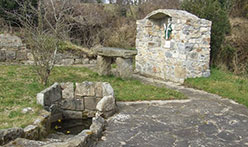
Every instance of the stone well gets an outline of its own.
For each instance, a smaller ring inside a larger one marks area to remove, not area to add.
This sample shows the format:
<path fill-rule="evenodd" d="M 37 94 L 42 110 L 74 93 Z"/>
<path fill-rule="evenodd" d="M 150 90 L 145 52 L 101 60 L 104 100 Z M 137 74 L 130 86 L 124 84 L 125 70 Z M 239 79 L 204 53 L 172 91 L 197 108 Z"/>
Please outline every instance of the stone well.
<path fill-rule="evenodd" d="M 37 103 L 42 105 L 44 109 L 38 118 L 31 124 L 25 128 L 13 128 L 0 130 L 0 146 L 5 145 L 6 147 L 19 146 L 31 146 L 56 147 L 60 146 L 67 147 L 82 147 L 93 146 L 100 137 L 106 123 L 104 118 L 110 117 L 112 115 L 116 112 L 116 102 L 114 96 L 114 91 L 110 84 L 105 82 L 90 82 L 86 81 L 81 83 L 75 83 L 70 82 L 64 83 L 56 83 L 37 94 Z"/>
<path fill-rule="evenodd" d="M 211 25 L 211 21 L 201 19 L 196 16 L 185 11 L 180 10 L 164 9 L 160 9 L 150 13 L 143 19 L 137 21 L 137 28 L 136 47 L 138 51 L 136 58 L 136 71 L 143 75 L 147 75 L 165 80 L 169 80 L 182 83 L 186 78 L 205 77 L 210 75 L 209 65 L 210 55 L 210 43 Z"/>
<path fill-rule="evenodd" d="M 89 82 L 87 81 L 82 83 L 74 83 L 76 84 L 70 82 L 66 83 L 56 83 L 50 87 L 37 94 L 37 103 L 42 105 L 46 111 L 51 112 L 51 122 L 55 122 L 60 119 L 78 119 L 89 118 L 94 117 L 97 112 L 101 114 L 102 116 L 107 117 L 111 116 L 115 111 L 116 106 L 115 103 L 114 93 L 113 89 L 109 83 L 103 82 Z"/>

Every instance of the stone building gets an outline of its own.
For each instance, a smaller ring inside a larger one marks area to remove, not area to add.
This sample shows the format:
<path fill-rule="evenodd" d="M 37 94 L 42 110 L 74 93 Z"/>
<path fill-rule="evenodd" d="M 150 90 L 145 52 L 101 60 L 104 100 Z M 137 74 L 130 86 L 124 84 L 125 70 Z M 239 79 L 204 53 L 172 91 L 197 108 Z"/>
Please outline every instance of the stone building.
<path fill-rule="evenodd" d="M 210 47 L 211 21 L 201 19 L 196 16 L 185 11 L 180 10 L 164 9 L 160 9 L 150 13 L 143 19 L 137 21 L 137 28 L 136 47 L 138 51 L 136 58 L 136 71 L 141 74 L 150 76 L 166 80 L 183 83 L 186 78 L 204 77 L 208 77 L 210 74 L 209 66 L 210 56 Z"/>

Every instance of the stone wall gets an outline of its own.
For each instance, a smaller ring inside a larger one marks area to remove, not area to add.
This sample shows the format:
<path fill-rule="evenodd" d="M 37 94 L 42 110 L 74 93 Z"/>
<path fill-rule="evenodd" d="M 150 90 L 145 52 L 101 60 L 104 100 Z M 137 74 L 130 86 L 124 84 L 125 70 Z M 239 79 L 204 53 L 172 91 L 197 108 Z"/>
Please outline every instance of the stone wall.
<path fill-rule="evenodd" d="M 14 35 L 8 34 L 0 34 L 0 62 L 16 63 L 29 64 L 33 64 L 34 62 L 34 60 L 30 50 L 28 50 L 22 42 L 21 38 L 18 37 Z M 69 65 L 88 64 L 96 64 L 96 59 L 92 58 L 88 58 L 88 56 L 86 54 L 82 53 L 73 53 L 69 51 L 63 51 L 65 52 L 61 52 L 57 53 L 56 58 L 56 62 L 54 62 L 58 65 Z"/>
<path fill-rule="evenodd" d="M 142 74 L 163 79 L 182 83 L 186 78 L 205 77 L 210 75 L 209 65 L 210 55 L 210 42 L 211 22 L 207 20 L 199 18 L 185 11 L 179 10 L 163 9 L 159 9 L 149 14 L 143 19 L 137 21 L 137 28 L 136 47 L 138 51 L 138 55 L 136 57 L 136 71 Z M 165 31 L 164 24 L 168 26 L 169 20 L 171 20 L 172 28 L 172 33 L 169 39 L 165 39 Z"/>
<path fill-rule="evenodd" d="M 108 117 L 115 113 L 115 107 L 116 109 L 115 102 L 114 93 L 113 89 L 109 83 L 95 82 L 86 82 L 80 83 L 75 83 L 75 85 L 71 82 L 58 84 L 57 82 L 50 87 L 37 94 L 37 103 L 42 105 L 47 111 L 51 112 L 52 118 L 51 122 L 55 122 L 59 119 L 81 119 L 95 116 L 96 112 L 100 113 L 104 117 Z"/>

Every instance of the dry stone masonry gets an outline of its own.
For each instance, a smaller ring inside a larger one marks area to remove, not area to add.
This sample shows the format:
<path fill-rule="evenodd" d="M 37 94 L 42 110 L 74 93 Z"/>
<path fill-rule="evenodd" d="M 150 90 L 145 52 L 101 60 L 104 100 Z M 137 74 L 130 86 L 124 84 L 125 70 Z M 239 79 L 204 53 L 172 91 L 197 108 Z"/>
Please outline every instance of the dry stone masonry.
<path fill-rule="evenodd" d="M 103 116 L 108 117 L 115 113 L 116 108 L 113 88 L 112 88 L 110 84 L 105 82 L 90 82 L 86 81 L 82 83 L 75 83 L 75 90 L 74 87 L 74 83 L 70 82 L 60 84 L 56 83 L 50 87 L 37 94 L 37 103 L 42 105 L 45 109 L 51 112 L 52 116 L 52 121 L 56 121 L 59 119 L 81 119 L 89 117 L 94 117 L 97 112 Z"/>
<path fill-rule="evenodd" d="M 22 43 L 22 39 L 15 35 L 6 33 L 4 34 L 0 34 L 0 62 L 17 63 L 32 64 L 34 63 L 34 59 L 32 53 L 31 55 L 31 50 L 27 49 L 25 45 L 25 44 Z M 64 51 L 56 54 L 55 60 L 55 64 L 58 65 L 66 65 L 64 66 L 71 65 L 75 65 L 96 64 L 96 59 L 93 57 L 88 57 L 85 53 L 81 52 Z"/>
<path fill-rule="evenodd" d="M 143 19 L 137 21 L 137 28 L 136 47 L 138 51 L 138 55 L 136 57 L 136 71 L 144 75 L 148 75 L 162 79 L 169 80 L 182 83 L 186 78 L 203 77 L 208 77 L 210 74 L 209 66 L 210 54 L 210 41 L 211 21 L 201 19 L 196 16 L 189 13 L 185 11 L 180 10 L 164 9 L 159 9 L 149 14 Z"/>

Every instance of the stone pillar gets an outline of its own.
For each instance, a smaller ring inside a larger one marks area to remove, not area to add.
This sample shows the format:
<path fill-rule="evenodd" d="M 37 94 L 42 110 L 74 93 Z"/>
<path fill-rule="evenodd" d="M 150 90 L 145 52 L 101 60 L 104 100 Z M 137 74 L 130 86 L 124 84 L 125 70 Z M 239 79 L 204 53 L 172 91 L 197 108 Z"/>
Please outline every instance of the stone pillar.
<path fill-rule="evenodd" d="M 101 75 L 107 75 L 111 74 L 111 58 L 109 57 L 102 56 L 98 55 L 97 58 L 97 62 L 98 74 Z"/>
<path fill-rule="evenodd" d="M 119 57 L 116 59 L 117 69 L 117 71 L 120 77 L 123 78 L 127 78 L 132 77 L 133 71 L 133 59 L 129 58 L 127 59 Z"/>

